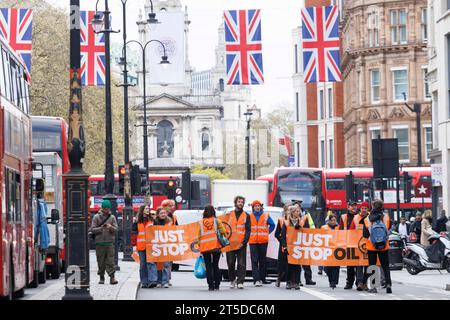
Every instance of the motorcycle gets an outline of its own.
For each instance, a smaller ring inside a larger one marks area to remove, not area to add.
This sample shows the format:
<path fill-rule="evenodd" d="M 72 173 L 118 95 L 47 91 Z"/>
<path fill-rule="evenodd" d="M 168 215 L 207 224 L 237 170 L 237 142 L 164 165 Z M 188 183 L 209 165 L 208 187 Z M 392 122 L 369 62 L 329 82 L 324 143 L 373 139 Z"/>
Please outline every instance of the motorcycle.
<path fill-rule="evenodd" d="M 426 248 L 420 244 L 416 243 L 408 243 L 405 256 L 403 260 L 406 269 L 412 276 L 426 270 L 445 270 L 450 274 L 450 237 L 448 232 L 434 235 L 429 238 L 430 246 Z"/>

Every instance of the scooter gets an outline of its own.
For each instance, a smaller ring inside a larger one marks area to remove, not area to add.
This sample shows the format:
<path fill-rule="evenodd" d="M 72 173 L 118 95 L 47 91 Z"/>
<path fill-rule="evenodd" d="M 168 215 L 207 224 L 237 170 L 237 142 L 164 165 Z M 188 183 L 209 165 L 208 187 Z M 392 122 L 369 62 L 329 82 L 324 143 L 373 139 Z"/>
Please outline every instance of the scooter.
<path fill-rule="evenodd" d="M 405 257 L 403 259 L 404 264 L 407 270 L 411 275 L 415 275 L 423 271 L 428 270 L 447 270 L 448 273 L 450 273 L 450 240 L 449 233 L 444 233 L 433 235 L 428 239 L 431 245 L 438 241 L 442 242 L 444 248 L 440 254 L 443 255 L 441 262 L 436 263 L 430 261 L 426 248 L 420 244 L 416 243 L 408 243 L 407 245 Z"/>

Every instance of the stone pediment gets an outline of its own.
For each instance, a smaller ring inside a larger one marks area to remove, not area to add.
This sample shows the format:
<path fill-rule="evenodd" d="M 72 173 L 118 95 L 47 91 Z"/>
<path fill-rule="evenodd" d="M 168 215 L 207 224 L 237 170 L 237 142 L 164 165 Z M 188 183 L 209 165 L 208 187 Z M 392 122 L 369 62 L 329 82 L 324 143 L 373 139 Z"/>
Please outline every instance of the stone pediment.
<path fill-rule="evenodd" d="M 401 119 L 406 117 L 406 115 L 402 108 L 400 107 L 394 107 L 392 111 L 389 116 L 389 118 L 394 119 Z"/>
<path fill-rule="evenodd" d="M 370 121 L 377 120 L 381 119 L 381 117 L 378 111 L 379 110 L 372 109 L 368 111 L 367 116 L 367 121 Z"/>
<path fill-rule="evenodd" d="M 151 98 L 147 100 L 147 107 L 153 109 L 184 109 L 195 108 L 196 106 L 187 101 L 175 96 L 167 94 L 162 94 Z M 143 109 L 143 104 L 138 105 L 138 109 Z"/>
<path fill-rule="evenodd" d="M 422 116 L 427 117 L 432 117 L 432 112 L 431 107 L 429 104 L 426 108 L 425 107 L 423 111 L 422 109 Z"/>

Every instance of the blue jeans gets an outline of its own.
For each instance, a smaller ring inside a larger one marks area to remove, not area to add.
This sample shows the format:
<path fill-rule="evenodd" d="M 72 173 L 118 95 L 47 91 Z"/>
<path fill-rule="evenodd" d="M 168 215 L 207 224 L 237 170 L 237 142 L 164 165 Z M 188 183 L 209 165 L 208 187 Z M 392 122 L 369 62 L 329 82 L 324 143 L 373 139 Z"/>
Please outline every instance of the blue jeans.
<path fill-rule="evenodd" d="M 147 263 L 146 260 L 146 251 L 144 250 L 142 251 L 138 251 L 139 253 L 140 265 L 140 280 L 142 285 L 146 285 L 154 283 L 156 283 L 158 278 L 156 264 L 152 263 Z"/>
<path fill-rule="evenodd" d="M 164 269 L 159 271 L 157 271 L 157 283 L 162 285 L 167 284 L 169 283 L 169 279 L 171 264 L 171 262 L 165 262 L 164 265 Z"/>

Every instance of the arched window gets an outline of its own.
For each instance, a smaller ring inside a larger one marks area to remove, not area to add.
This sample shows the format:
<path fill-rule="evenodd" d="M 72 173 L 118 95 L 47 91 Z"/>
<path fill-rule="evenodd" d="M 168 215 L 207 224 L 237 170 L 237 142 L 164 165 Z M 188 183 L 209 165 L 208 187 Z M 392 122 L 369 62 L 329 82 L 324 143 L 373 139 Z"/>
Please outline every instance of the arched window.
<path fill-rule="evenodd" d="M 206 152 L 210 150 L 210 136 L 209 129 L 203 127 L 201 137 L 202 148 L 202 152 Z"/>
<path fill-rule="evenodd" d="M 171 122 L 166 120 L 162 120 L 164 121 L 159 122 L 157 126 L 157 152 L 158 158 L 172 158 L 174 149 L 173 132 L 173 126 Z"/>

